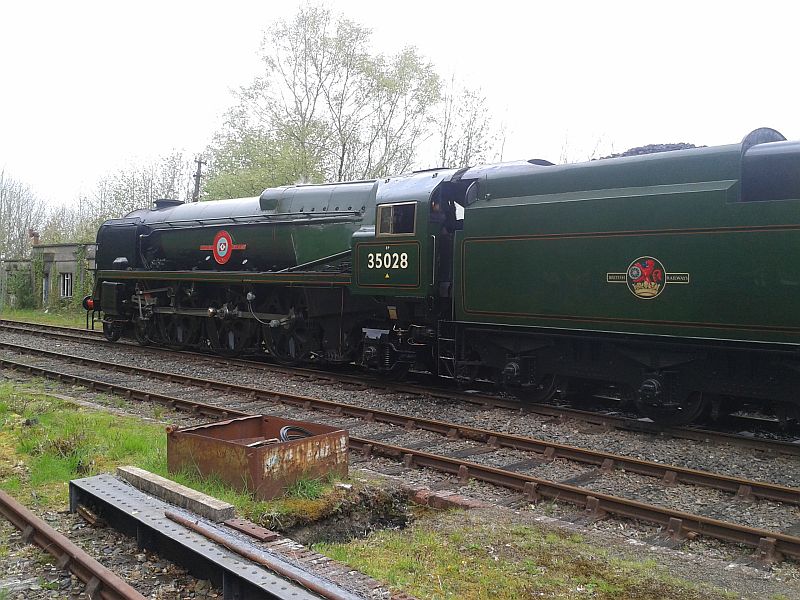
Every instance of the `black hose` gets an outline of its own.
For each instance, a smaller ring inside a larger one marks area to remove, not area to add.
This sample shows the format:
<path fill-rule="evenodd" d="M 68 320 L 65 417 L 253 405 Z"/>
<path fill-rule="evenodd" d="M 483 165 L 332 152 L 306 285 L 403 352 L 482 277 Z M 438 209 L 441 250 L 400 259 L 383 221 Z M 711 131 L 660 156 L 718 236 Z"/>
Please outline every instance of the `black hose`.
<path fill-rule="evenodd" d="M 279 433 L 279 438 L 282 442 L 286 442 L 313 436 L 313 434 L 304 428 L 297 426 L 290 426 L 292 425 L 282 427 Z"/>

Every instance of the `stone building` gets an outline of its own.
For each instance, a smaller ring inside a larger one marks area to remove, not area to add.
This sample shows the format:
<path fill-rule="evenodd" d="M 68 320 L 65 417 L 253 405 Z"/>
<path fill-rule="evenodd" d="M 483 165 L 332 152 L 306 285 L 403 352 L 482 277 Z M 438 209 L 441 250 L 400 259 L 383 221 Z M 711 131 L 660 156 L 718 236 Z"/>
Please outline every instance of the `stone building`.
<path fill-rule="evenodd" d="M 0 261 L 0 309 L 17 305 L 17 300 L 9 286 L 10 278 L 16 272 L 23 271 L 29 274 L 34 300 L 37 306 L 57 306 L 71 303 L 76 304 L 75 300 L 79 301 L 91 288 L 95 266 L 96 243 L 35 244 L 38 238 L 34 237 L 34 244 L 31 248 L 31 257 L 27 259 L 9 259 Z"/>

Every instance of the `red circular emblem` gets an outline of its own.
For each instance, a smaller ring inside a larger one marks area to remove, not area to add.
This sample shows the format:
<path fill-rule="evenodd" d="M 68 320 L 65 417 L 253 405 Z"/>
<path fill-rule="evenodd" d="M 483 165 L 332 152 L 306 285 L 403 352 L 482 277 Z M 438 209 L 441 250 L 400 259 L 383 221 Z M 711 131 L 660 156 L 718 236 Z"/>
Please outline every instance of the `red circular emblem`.
<path fill-rule="evenodd" d="M 233 247 L 232 239 L 230 235 L 227 231 L 223 230 L 217 233 L 213 241 L 212 252 L 216 262 L 221 265 L 225 264 L 229 261 Z"/>

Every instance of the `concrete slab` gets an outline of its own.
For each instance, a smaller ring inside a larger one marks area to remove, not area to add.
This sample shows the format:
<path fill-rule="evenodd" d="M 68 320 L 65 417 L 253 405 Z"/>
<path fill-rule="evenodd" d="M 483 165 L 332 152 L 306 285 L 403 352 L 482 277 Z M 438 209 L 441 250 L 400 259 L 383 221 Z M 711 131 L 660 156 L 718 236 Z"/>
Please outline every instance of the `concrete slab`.
<path fill-rule="evenodd" d="M 235 514 L 234 506 L 160 476 L 134 466 L 122 466 L 117 468 L 117 475 L 135 487 L 158 498 L 175 505 L 192 511 L 212 521 L 220 522 L 234 518 Z"/>

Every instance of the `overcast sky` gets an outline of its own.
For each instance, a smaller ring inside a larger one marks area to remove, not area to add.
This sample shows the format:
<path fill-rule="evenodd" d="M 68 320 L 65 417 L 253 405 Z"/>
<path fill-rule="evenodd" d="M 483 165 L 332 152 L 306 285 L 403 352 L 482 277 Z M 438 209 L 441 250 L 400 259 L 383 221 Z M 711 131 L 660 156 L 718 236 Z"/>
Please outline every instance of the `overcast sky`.
<path fill-rule="evenodd" d="M 402 2 L 343 0 L 325 4 L 373 30 L 373 50 L 390 54 L 411 43 L 434 62 L 442 76 L 452 73 L 483 90 L 496 121 L 507 123 L 504 160 L 540 157 L 557 162 L 565 150 L 572 161 L 648 143 L 685 142 L 708 145 L 737 142 L 753 128 L 772 126 L 791 139 L 800 139 L 800 82 L 797 63 L 798 2 L 613 2 L 509 2 L 501 0 L 480 3 L 406 0 Z M 293 15 L 297 1 L 267 2 L 181 0 L 122 2 L 8 0 L 0 5 L 0 169 L 29 185 L 40 196 L 52 202 L 69 204 L 82 192 L 89 192 L 97 177 L 132 160 L 146 161 L 174 150 L 201 153 L 220 124 L 220 116 L 233 101 L 230 91 L 250 81 L 258 69 L 257 52 L 264 30 L 274 19 Z"/>

